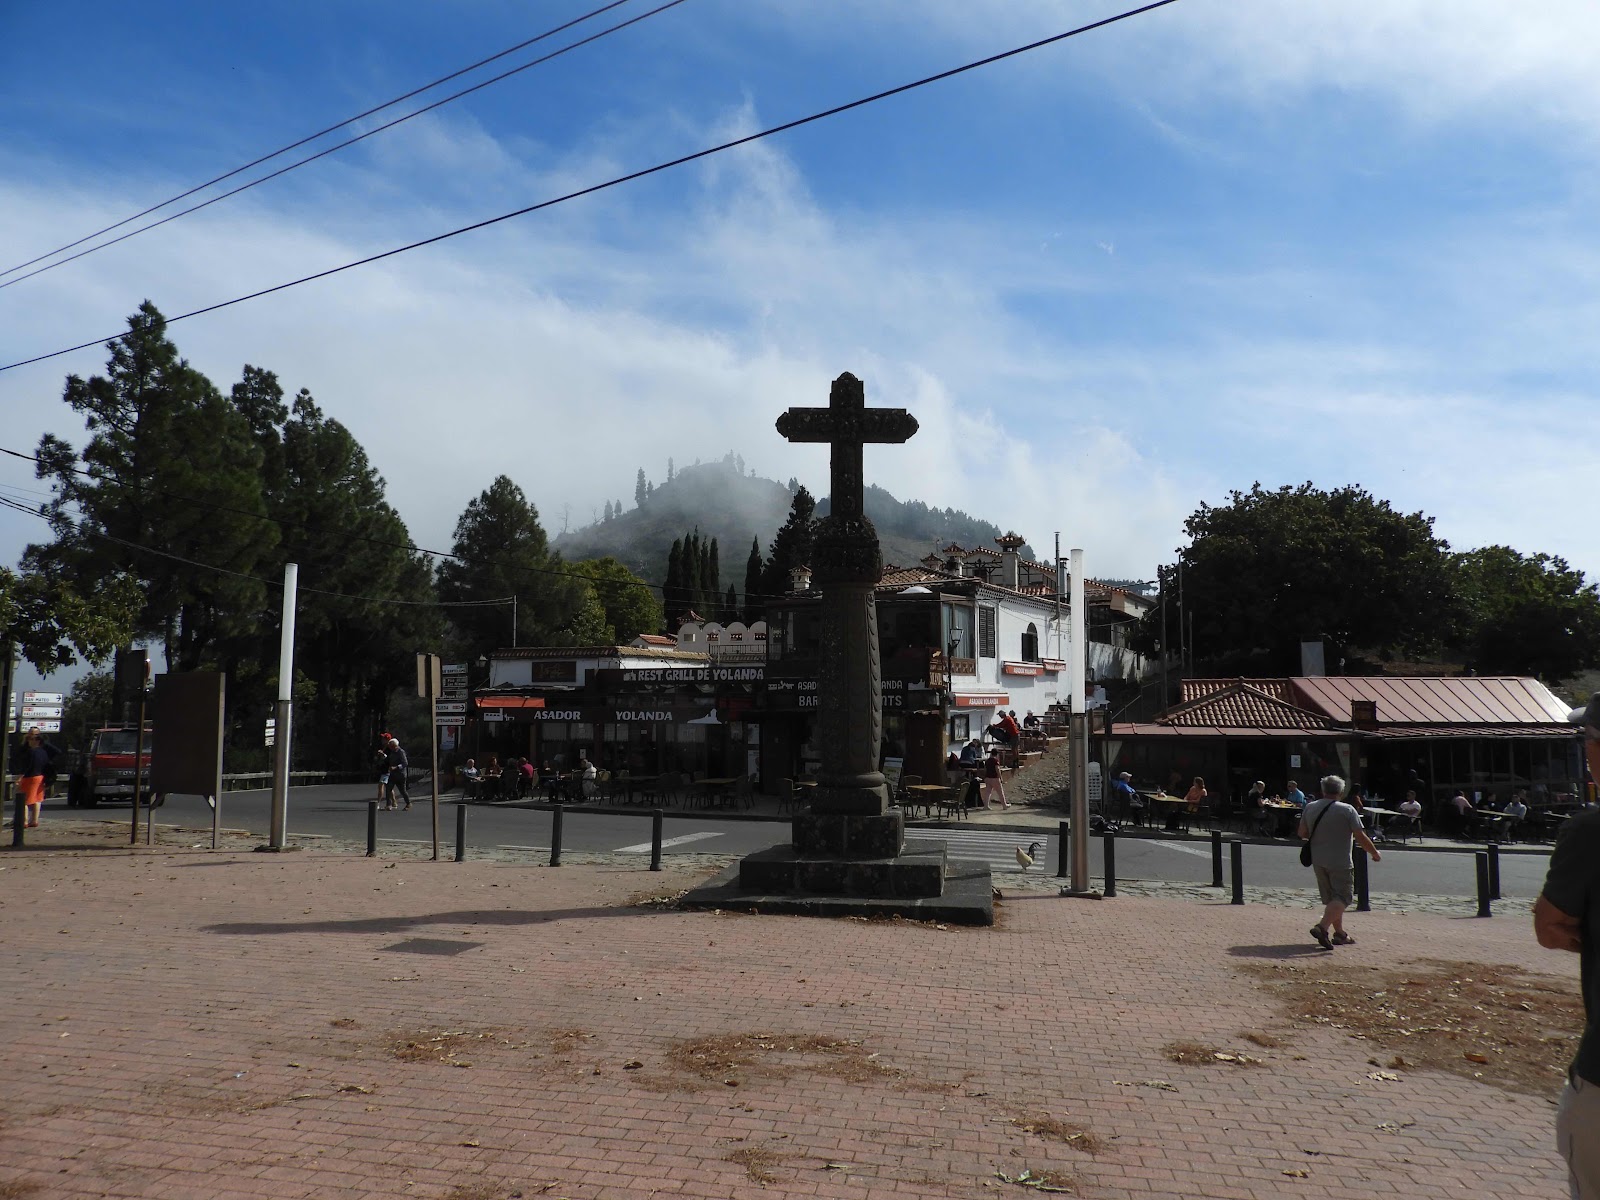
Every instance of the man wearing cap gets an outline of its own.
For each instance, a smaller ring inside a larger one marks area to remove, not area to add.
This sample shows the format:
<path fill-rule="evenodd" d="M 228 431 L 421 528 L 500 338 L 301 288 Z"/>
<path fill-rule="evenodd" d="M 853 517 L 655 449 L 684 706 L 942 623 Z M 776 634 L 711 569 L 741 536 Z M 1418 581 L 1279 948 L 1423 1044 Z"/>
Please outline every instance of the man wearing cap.
<path fill-rule="evenodd" d="M 1540 946 L 1579 953 L 1581 985 L 1587 1023 L 1559 1103 L 1556 1121 L 1557 1144 L 1567 1163 L 1572 1200 L 1600 1200 L 1600 811 L 1585 811 L 1568 818 L 1557 839 L 1541 894 L 1534 907 L 1534 929 Z M 1568 719 L 1582 724 L 1589 775 L 1600 780 L 1600 693 L 1593 694 L 1585 709 L 1575 710 Z"/>
<path fill-rule="evenodd" d="M 1125 814 L 1131 819 L 1143 805 L 1131 782 L 1131 773 L 1123 770 L 1113 781 L 1112 787 L 1116 800 L 1114 811 L 1120 815 Z"/>

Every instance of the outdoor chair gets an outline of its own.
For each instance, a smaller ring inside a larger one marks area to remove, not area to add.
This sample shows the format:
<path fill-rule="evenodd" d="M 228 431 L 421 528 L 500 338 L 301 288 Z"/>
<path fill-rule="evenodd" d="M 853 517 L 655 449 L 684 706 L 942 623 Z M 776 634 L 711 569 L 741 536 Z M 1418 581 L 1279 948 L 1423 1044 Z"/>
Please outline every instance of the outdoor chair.
<path fill-rule="evenodd" d="M 785 777 L 780 783 L 778 810 L 778 815 L 793 814 L 798 813 L 799 809 L 798 789 L 793 778 Z"/>
<path fill-rule="evenodd" d="M 966 816 L 966 793 L 969 786 L 967 782 L 951 785 L 936 797 L 936 808 L 938 817 L 942 821 L 947 813 L 953 813 L 963 820 Z"/>
<path fill-rule="evenodd" d="M 1421 842 L 1422 834 L 1417 819 L 1406 815 L 1392 817 L 1382 828 L 1383 840 L 1388 841 L 1397 841 L 1403 844 L 1408 838 L 1415 836 Z"/>
<path fill-rule="evenodd" d="M 892 802 L 900 807 L 907 815 L 911 814 L 920 801 L 916 795 L 908 790 L 911 786 L 922 784 L 922 777 L 918 775 L 903 775 L 892 797 Z"/>

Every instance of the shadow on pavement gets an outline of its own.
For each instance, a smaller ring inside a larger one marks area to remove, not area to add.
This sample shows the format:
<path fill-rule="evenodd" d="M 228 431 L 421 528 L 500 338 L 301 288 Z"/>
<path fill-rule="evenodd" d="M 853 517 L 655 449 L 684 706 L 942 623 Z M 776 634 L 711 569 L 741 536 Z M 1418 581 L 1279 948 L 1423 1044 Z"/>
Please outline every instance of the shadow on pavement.
<path fill-rule="evenodd" d="M 214 934 L 252 936 L 282 934 L 328 933 L 370 934 L 377 933 L 401 933 L 424 926 L 473 924 L 495 926 L 527 926 L 562 920 L 625 916 L 636 917 L 674 911 L 647 907 L 594 906 L 581 908 L 538 911 L 485 911 L 471 910 L 408 916 L 397 916 L 328 921 L 229 923 L 202 926 L 200 931 Z"/>
<path fill-rule="evenodd" d="M 1305 944 L 1279 945 L 1248 945 L 1228 947 L 1228 953 L 1233 956 L 1258 958 L 1283 959 L 1311 956 L 1323 956 L 1329 953 L 1316 944 L 1309 942 Z"/>

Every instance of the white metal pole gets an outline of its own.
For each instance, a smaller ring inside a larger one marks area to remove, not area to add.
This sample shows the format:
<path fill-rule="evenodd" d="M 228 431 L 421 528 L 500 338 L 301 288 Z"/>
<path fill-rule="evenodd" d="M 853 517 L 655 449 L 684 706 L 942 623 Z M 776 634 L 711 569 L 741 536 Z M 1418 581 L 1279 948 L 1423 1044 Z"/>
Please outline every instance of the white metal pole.
<path fill-rule="evenodd" d="M 1087 749 L 1088 724 L 1085 705 L 1085 678 L 1087 658 L 1086 632 L 1087 628 L 1083 549 L 1070 549 L 1070 634 L 1068 664 L 1071 707 L 1070 743 L 1071 867 L 1070 881 L 1073 892 L 1084 893 L 1089 890 L 1089 831 Z"/>
<path fill-rule="evenodd" d="M 280 851 L 286 847 L 287 805 L 290 763 L 295 622 L 298 565 L 289 562 L 285 568 L 283 591 L 280 654 L 276 711 L 273 783 L 269 836 L 270 849 Z"/>

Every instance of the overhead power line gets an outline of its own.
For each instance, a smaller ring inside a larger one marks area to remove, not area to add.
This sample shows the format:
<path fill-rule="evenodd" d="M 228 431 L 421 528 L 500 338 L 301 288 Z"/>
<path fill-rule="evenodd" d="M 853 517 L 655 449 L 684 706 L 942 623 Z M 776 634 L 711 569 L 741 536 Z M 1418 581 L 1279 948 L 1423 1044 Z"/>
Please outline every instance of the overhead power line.
<path fill-rule="evenodd" d="M 128 232 L 0 283 L 0 290 L 82 258 L 220 202 L 348 147 L 521 72 L 544 63 L 684 3 L 686 0 L 668 0 L 655 8 L 422 107 L 201 202 Z"/>
<path fill-rule="evenodd" d="M 1171 5 L 1178 0 L 1154 0 L 1154 2 L 1020 46 L 753 133 L 687 154 L 577 190 L 433 236 L 166 319 L 169 325 L 299 286 L 488 227 L 736 148 L 935 83 Z M 125 332 L 97 338 L 0 366 L 0 373 L 124 338 Z"/>
<path fill-rule="evenodd" d="M 117 222 L 36 257 L 0 271 L 0 278 L 9 275 L 120 228 L 224 181 L 347 126 L 383 111 L 525 48 L 547 39 L 630 1 L 612 0 L 610 2 L 535 36 L 327 127 L 206 181 Z"/>

